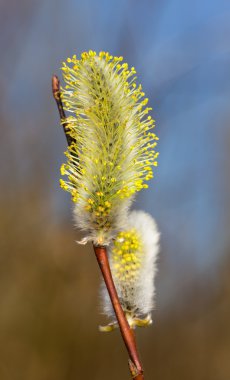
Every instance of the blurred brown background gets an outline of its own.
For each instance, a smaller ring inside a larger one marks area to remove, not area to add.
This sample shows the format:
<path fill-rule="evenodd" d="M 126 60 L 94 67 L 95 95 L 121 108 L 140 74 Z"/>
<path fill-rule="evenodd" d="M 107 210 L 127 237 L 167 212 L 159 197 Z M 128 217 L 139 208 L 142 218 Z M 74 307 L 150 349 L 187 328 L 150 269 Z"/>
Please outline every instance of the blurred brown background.
<path fill-rule="evenodd" d="M 59 122 L 56 107 L 51 95 L 51 77 L 54 72 L 60 75 L 59 65 L 67 56 L 90 49 L 110 51 L 113 55 L 123 55 L 126 61 L 135 66 L 154 111 L 160 143 L 159 167 L 149 189 L 141 194 L 134 205 L 151 213 L 157 220 L 161 233 L 161 250 L 157 280 L 156 310 L 153 315 L 153 327 L 138 330 L 137 335 L 147 379 L 162 380 L 230 380 L 230 278 L 229 235 L 230 213 L 229 203 L 230 177 L 229 173 L 230 161 L 229 105 L 230 93 L 229 69 L 230 65 L 229 33 L 230 29 L 230 3 L 223 0 L 192 2 L 179 0 L 109 1 L 78 0 L 56 1 L 1 0 L 0 5 L 1 50 L 0 155 L 1 163 L 0 184 L 0 380 L 21 380 L 128 379 L 127 356 L 118 332 L 104 334 L 98 333 L 98 325 L 106 321 L 100 310 L 99 292 L 100 276 L 91 246 L 79 246 L 74 242 L 80 237 L 72 225 L 70 197 L 58 188 L 59 168 L 64 159 L 65 141 Z"/>

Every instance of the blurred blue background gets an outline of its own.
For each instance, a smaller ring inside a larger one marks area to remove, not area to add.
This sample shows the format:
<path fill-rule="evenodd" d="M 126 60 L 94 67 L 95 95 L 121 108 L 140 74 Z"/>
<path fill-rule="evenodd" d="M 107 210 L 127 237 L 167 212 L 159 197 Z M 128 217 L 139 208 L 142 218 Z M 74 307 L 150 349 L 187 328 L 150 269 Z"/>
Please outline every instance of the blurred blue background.
<path fill-rule="evenodd" d="M 0 320 L 0 369 L 1 379 L 76 379 L 79 372 L 92 379 L 88 361 L 96 367 L 93 379 L 108 379 L 109 367 L 113 369 L 110 379 L 122 376 L 126 358 L 117 335 L 106 336 L 97 334 L 97 323 L 101 323 L 97 293 L 99 278 L 91 247 L 79 247 L 74 243 L 78 233 L 72 229 L 71 200 L 59 187 L 59 168 L 64 159 L 65 139 L 59 124 L 57 109 L 51 94 L 51 77 L 54 73 L 61 76 L 60 63 L 68 57 L 90 49 L 108 51 L 113 55 L 122 55 L 127 62 L 134 67 L 153 108 L 153 116 L 156 120 L 156 132 L 160 138 L 159 147 L 159 166 L 148 190 L 142 192 L 134 205 L 149 212 L 155 217 L 161 232 L 161 251 L 157 284 L 156 308 L 153 327 L 138 334 L 149 379 L 164 379 L 229 380 L 230 366 L 227 359 L 230 346 L 229 318 L 230 314 L 229 247 L 230 133 L 229 129 L 230 71 L 230 1 L 135 0 L 99 1 L 88 0 L 10 1 L 2 0 L 0 4 L 1 35 L 0 110 L 1 130 L 0 149 L 1 169 L 0 173 L 1 237 L 0 302 L 2 313 Z M 118 360 L 109 359 L 106 365 L 96 360 L 95 351 L 108 355 L 108 347 Z"/>

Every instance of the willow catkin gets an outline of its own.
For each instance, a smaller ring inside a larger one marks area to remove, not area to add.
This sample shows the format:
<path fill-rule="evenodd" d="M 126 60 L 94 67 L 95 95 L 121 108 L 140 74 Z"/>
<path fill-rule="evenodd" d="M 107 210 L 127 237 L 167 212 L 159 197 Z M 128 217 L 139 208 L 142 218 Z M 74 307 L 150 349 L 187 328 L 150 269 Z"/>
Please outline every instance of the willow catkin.
<path fill-rule="evenodd" d="M 113 243 L 109 249 L 109 259 L 111 271 L 120 302 L 131 327 L 146 325 L 151 323 L 151 312 L 154 306 L 154 297 L 155 289 L 154 282 L 156 271 L 156 261 L 159 250 L 159 239 L 160 235 L 155 221 L 150 215 L 142 211 L 132 211 L 129 216 L 126 229 L 118 233 Z M 108 317 L 112 317 L 114 320 L 111 325 L 101 328 L 102 331 L 110 331 L 111 326 L 117 325 L 112 305 L 107 292 L 103 284 L 102 293 L 102 304 L 104 312 Z"/>
<path fill-rule="evenodd" d="M 74 204 L 74 216 L 76 224 L 84 233 L 83 242 L 90 240 L 95 244 L 108 245 L 117 232 L 125 227 L 127 220 L 127 213 L 136 192 L 149 186 L 145 183 L 153 177 L 153 166 L 157 166 L 157 158 L 158 154 L 155 150 L 158 138 L 152 131 L 155 122 L 148 114 L 151 108 L 146 107 L 148 101 L 140 85 L 136 86 L 135 68 L 128 69 L 128 63 L 122 63 L 123 57 L 114 57 L 104 52 L 97 54 L 92 51 L 82 53 L 80 60 L 75 55 L 62 64 L 63 76 L 66 84 L 61 93 L 62 99 L 66 109 L 70 114 L 67 118 L 68 128 L 73 142 L 66 152 L 67 162 L 61 166 L 61 174 L 68 177 L 60 180 L 61 187 L 71 193 Z"/>

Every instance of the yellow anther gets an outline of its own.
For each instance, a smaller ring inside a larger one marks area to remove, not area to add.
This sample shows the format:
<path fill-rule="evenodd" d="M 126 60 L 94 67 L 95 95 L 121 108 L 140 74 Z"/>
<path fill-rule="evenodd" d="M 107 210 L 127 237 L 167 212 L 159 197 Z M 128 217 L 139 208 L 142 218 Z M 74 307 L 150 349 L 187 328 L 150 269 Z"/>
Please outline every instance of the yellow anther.
<path fill-rule="evenodd" d="M 94 200 L 90 198 L 89 197 L 88 202 L 90 205 L 94 204 Z"/>

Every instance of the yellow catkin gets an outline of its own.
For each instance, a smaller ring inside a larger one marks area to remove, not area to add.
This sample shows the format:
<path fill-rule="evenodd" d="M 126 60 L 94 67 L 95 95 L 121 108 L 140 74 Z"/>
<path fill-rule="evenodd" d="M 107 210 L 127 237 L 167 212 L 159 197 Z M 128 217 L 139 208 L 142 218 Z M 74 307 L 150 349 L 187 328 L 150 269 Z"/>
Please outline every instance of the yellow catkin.
<path fill-rule="evenodd" d="M 118 280 L 121 285 L 122 283 L 125 289 L 130 286 L 132 282 L 135 282 L 139 276 L 140 262 L 141 257 L 143 253 L 143 250 L 140 236 L 138 234 L 134 228 L 132 230 L 120 232 L 116 237 L 112 251 L 111 261 L 115 263 L 115 267 L 113 271 L 114 278 Z"/>
<path fill-rule="evenodd" d="M 136 83 L 136 70 L 123 61 L 123 57 L 117 57 L 103 51 L 98 54 L 91 50 L 83 53 L 78 59 L 75 54 L 64 62 L 62 68 L 65 84 L 61 92 L 62 101 L 68 114 L 67 121 L 70 135 L 74 141 L 66 152 L 67 162 L 61 166 L 61 175 L 68 179 L 60 181 L 61 187 L 72 194 L 72 198 L 75 203 L 75 213 L 79 227 L 87 231 L 94 236 L 99 235 L 105 244 L 106 236 L 120 224 L 120 217 L 136 193 L 149 186 L 145 183 L 153 178 L 153 167 L 157 166 L 157 158 L 158 154 L 155 149 L 158 138 L 152 131 L 155 122 L 148 114 L 151 108 L 146 106 L 148 101 L 140 85 Z"/>

